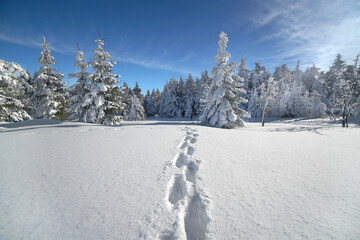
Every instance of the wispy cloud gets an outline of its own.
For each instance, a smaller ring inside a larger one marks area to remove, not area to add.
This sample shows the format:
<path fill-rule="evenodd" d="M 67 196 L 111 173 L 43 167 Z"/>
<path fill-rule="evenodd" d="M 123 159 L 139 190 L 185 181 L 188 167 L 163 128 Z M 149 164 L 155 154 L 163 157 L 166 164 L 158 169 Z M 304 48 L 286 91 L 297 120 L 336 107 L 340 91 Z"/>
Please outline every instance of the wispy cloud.
<path fill-rule="evenodd" d="M 177 72 L 183 74 L 187 74 L 192 73 L 190 74 L 197 75 L 197 71 L 194 71 L 190 69 L 178 67 L 177 63 L 165 63 L 159 60 L 150 58 L 148 57 L 135 57 L 137 58 L 131 57 L 115 56 L 113 59 L 116 61 L 129 63 L 152 69 L 158 69 Z"/>
<path fill-rule="evenodd" d="M 21 38 L 17 37 L 10 36 L 2 33 L 0 33 L 0 40 L 7 42 L 24 46 L 30 47 L 37 48 L 41 47 L 41 42 L 31 39 L 24 37 Z"/>
<path fill-rule="evenodd" d="M 196 76 L 198 72 L 191 69 L 180 67 L 181 64 L 194 57 L 194 54 L 188 53 L 178 60 L 174 62 L 168 61 L 164 61 L 157 59 L 143 56 L 129 57 L 128 58 L 129 54 L 121 55 L 116 55 L 112 58 L 116 61 L 134 64 L 140 66 L 145 67 L 151 69 L 157 69 L 171 71 L 180 73 L 186 75 L 190 73 Z M 41 48 L 42 39 L 41 35 L 37 38 L 21 37 L 17 37 L 11 36 L 0 32 L 0 40 L 15 44 L 33 48 Z M 50 49 L 56 52 L 68 55 L 74 55 L 77 50 L 75 44 L 71 45 L 60 43 L 56 39 L 54 44 L 50 40 Z"/>
<path fill-rule="evenodd" d="M 265 35 L 257 40 L 258 43 L 269 41 L 275 41 L 279 54 L 273 58 L 283 61 L 294 61 L 299 57 L 305 65 L 315 63 L 320 67 L 325 68 L 329 66 L 337 53 L 341 53 L 347 61 L 352 60 L 356 54 L 360 53 L 360 2 L 356 0 L 321 0 L 315 1 L 311 0 L 295 1 L 276 0 L 274 1 L 258 1 L 258 10 L 251 20 L 256 28 L 271 30 Z"/>
<path fill-rule="evenodd" d="M 28 47 L 35 48 L 41 48 L 42 38 L 42 36 L 34 37 L 33 38 L 26 36 L 16 37 L 18 36 L 12 36 L 8 34 L 0 33 L 0 40 L 11 43 Z M 54 51 L 59 53 L 66 54 L 72 54 L 76 53 L 76 47 L 65 44 L 56 44 L 58 43 L 53 44 L 52 41 L 54 41 L 52 37 L 51 39 L 52 39 L 49 43 L 50 47 L 49 48 Z"/>

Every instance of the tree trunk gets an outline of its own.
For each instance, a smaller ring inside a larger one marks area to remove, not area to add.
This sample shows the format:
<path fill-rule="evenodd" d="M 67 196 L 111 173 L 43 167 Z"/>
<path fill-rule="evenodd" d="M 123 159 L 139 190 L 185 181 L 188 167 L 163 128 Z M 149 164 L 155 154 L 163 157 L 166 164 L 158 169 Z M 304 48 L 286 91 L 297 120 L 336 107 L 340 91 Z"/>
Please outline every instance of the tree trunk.
<path fill-rule="evenodd" d="M 262 114 L 262 126 L 264 127 L 265 118 L 265 114 L 266 108 L 264 108 Z"/>
<path fill-rule="evenodd" d="M 343 115 L 342 113 L 343 117 L 342 122 L 342 127 L 345 127 L 345 108 L 343 111 Z"/>
<path fill-rule="evenodd" d="M 346 114 L 345 119 L 345 124 L 347 128 L 348 126 L 348 114 Z"/>

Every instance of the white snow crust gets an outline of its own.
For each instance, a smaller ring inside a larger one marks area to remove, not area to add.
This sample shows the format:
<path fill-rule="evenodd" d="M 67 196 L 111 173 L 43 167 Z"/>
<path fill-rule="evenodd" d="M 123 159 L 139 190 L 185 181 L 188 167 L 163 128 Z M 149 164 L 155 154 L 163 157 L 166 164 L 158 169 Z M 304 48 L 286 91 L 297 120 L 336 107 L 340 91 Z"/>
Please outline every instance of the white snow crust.
<path fill-rule="evenodd" d="M 283 120 L 270 119 L 263 128 L 259 121 L 247 122 L 245 128 L 235 129 L 221 129 L 202 126 L 196 122 L 155 120 L 134 122 L 125 121 L 122 126 L 108 126 L 75 122 L 63 122 L 52 120 L 31 120 L 19 123 L 0 123 L 0 239 L 254 239 L 360 239 L 360 121 L 350 123 L 349 128 L 341 128 L 341 124 L 321 119 L 303 119 Z"/>

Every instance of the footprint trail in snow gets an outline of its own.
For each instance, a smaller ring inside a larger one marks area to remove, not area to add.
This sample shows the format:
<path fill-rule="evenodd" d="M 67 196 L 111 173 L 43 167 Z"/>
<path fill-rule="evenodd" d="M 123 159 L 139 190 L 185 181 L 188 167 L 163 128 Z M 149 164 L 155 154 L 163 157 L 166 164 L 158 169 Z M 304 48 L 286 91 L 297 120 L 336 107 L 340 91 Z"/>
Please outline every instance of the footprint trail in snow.
<path fill-rule="evenodd" d="M 173 230 L 165 229 L 161 234 L 160 239 L 206 239 L 207 226 L 210 221 L 207 211 L 206 203 L 204 200 L 203 192 L 199 190 L 196 182 L 198 173 L 202 161 L 192 158 L 196 148 L 195 144 L 198 140 L 199 135 L 196 130 L 185 127 L 184 129 L 186 132 L 184 139 L 179 145 L 179 153 L 173 162 L 173 166 L 176 170 L 174 176 L 169 180 L 167 195 L 165 200 L 168 207 L 169 211 L 176 215 L 176 220 L 173 224 Z"/>

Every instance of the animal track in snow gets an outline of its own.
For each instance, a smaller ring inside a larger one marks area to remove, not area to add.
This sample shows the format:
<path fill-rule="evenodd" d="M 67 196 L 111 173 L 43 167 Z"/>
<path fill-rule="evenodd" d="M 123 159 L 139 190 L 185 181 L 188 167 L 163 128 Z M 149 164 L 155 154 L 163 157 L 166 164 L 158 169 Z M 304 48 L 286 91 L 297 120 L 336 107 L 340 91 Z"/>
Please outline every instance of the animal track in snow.
<path fill-rule="evenodd" d="M 186 141 L 191 139 L 191 136 L 186 136 L 185 138 L 185 142 Z"/>
<path fill-rule="evenodd" d="M 187 166 L 186 173 L 185 173 L 186 175 L 186 179 L 187 181 L 195 183 L 196 179 L 196 175 L 199 168 L 198 165 L 197 165 L 192 161 L 191 160 Z"/>
<path fill-rule="evenodd" d="M 200 239 L 198 240 L 206 239 L 206 234 L 207 226 L 210 221 L 210 219 L 207 214 L 206 209 L 206 207 L 201 198 L 199 194 L 200 193 L 195 193 L 187 207 L 186 212 L 185 219 L 184 217 L 185 226 L 185 230 L 187 238 L 188 239 Z"/>
<path fill-rule="evenodd" d="M 191 146 L 188 146 L 187 150 L 187 154 L 189 155 L 193 155 L 193 154 L 195 150 L 195 148 Z"/>
<path fill-rule="evenodd" d="M 185 165 L 186 165 L 188 157 L 182 152 L 181 152 L 178 157 L 176 163 L 176 167 L 180 168 Z"/>
<path fill-rule="evenodd" d="M 173 205 L 177 203 L 178 201 L 183 199 L 185 197 L 186 193 L 186 183 L 184 179 L 183 175 L 179 175 L 175 176 L 173 184 L 170 190 L 169 198 L 169 202 L 173 204 Z"/>
<path fill-rule="evenodd" d="M 183 149 L 187 147 L 188 145 L 187 141 L 184 141 L 181 146 L 180 149 Z"/>
<path fill-rule="evenodd" d="M 186 236 L 187 239 L 206 239 L 207 226 L 210 221 L 210 219 L 207 213 L 205 201 L 203 201 L 196 184 L 197 176 L 197 172 L 199 171 L 201 160 L 191 158 L 196 149 L 196 145 L 199 135 L 196 130 L 185 126 L 185 139 L 179 145 L 180 152 L 172 163 L 172 165 L 177 173 L 171 178 L 170 187 L 168 191 L 168 197 L 167 201 L 173 205 L 171 206 L 176 206 L 172 211 L 177 214 L 176 219 L 171 228 L 171 230 L 167 229 L 163 230 L 160 235 L 160 239 L 177 239 L 181 236 Z"/>

